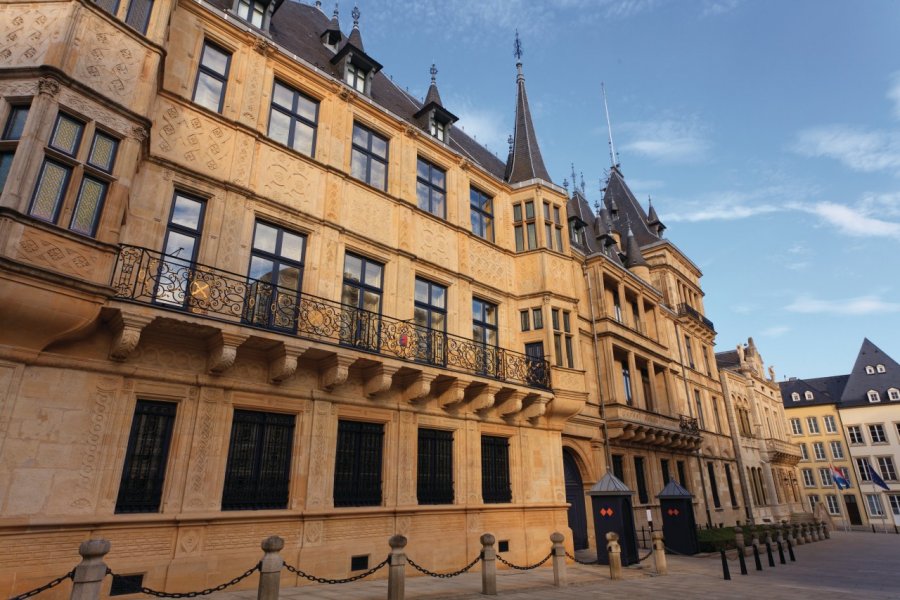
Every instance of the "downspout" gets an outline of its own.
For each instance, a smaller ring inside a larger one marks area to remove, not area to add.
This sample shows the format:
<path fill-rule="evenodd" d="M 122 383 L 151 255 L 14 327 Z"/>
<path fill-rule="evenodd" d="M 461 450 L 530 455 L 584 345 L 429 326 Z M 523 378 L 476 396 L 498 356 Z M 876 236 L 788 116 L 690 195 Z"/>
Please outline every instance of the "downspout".
<path fill-rule="evenodd" d="M 611 457 L 608 433 L 607 422 L 605 416 L 605 403 L 603 398 L 602 385 L 600 380 L 601 366 L 601 360 L 597 338 L 592 279 L 588 271 L 585 263 L 582 263 L 582 270 L 588 285 L 592 340 L 595 359 L 595 366 L 597 374 L 597 382 L 599 409 L 602 429 L 604 438 L 604 453 L 606 461 L 606 471 L 611 472 Z"/>

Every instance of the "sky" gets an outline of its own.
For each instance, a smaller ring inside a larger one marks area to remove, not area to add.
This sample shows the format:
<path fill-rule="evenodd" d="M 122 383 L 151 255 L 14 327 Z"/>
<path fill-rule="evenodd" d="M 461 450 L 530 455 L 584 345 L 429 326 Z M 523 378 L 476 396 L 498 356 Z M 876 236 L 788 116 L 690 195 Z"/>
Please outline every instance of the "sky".
<path fill-rule="evenodd" d="M 671 239 L 703 272 L 705 314 L 716 324 L 718 351 L 728 350 L 752 336 L 765 361 L 775 366 L 778 379 L 850 373 L 864 336 L 900 361 L 900 63 L 900 2 L 811 0 L 359 0 L 361 29 L 367 52 L 384 65 L 384 72 L 420 99 L 426 93 L 433 61 L 444 106 L 460 118 L 457 125 L 505 159 L 514 113 L 516 71 L 512 45 L 516 29 L 521 37 L 527 90 L 543 157 L 553 181 L 561 185 L 575 167 L 592 203 L 611 163 L 601 89 L 605 84 L 615 148 L 627 183 L 642 202 L 650 195 Z M 350 5 L 343 4 L 341 22 L 350 31 Z"/>

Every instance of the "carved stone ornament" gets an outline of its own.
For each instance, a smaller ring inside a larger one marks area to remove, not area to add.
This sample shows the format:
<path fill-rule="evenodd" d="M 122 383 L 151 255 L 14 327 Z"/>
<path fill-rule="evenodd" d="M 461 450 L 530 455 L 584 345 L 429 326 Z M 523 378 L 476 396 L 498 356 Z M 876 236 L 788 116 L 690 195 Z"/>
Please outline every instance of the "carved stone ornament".
<path fill-rule="evenodd" d="M 151 322 L 154 318 L 149 316 L 121 313 L 110 323 L 114 333 L 109 353 L 109 359 L 117 361 L 125 361 L 132 353 L 138 345 L 143 328 Z"/>
<path fill-rule="evenodd" d="M 346 87 L 342 87 L 338 95 L 344 101 L 351 104 L 354 98 L 354 94 Z"/>
<path fill-rule="evenodd" d="M 274 45 L 266 39 L 261 37 L 256 37 L 254 44 L 254 50 L 260 54 L 266 56 L 275 49 Z"/>
<path fill-rule="evenodd" d="M 210 374 L 219 375 L 223 373 L 232 367 L 236 358 L 237 348 L 248 338 L 245 336 L 230 334 L 223 333 L 215 338 L 210 342 L 207 369 Z"/>
<path fill-rule="evenodd" d="M 56 79 L 48 77 L 44 77 L 38 80 L 38 92 L 41 94 L 45 94 L 54 97 L 60 92 L 60 84 Z"/>
<path fill-rule="evenodd" d="M 383 364 L 367 369 L 365 375 L 365 392 L 367 396 L 374 397 L 389 391 L 392 385 L 394 374 L 399 370 L 395 367 L 390 367 Z"/>
<path fill-rule="evenodd" d="M 320 373 L 320 386 L 324 389 L 331 390 L 347 382 L 349 375 L 349 367 L 356 361 L 356 357 L 337 355 L 325 367 Z"/>
<path fill-rule="evenodd" d="M 131 137 L 141 143 L 145 142 L 149 137 L 149 133 L 145 127 L 139 126 L 134 126 L 131 130 Z"/>
<path fill-rule="evenodd" d="M 463 157 L 459 160 L 459 164 L 460 168 L 464 171 L 468 171 L 470 168 L 472 163 L 467 159 Z"/>
<path fill-rule="evenodd" d="M 405 134 L 411 138 L 415 139 L 416 138 L 420 135 L 420 131 L 416 128 L 411 126 L 406 126 L 405 129 Z"/>

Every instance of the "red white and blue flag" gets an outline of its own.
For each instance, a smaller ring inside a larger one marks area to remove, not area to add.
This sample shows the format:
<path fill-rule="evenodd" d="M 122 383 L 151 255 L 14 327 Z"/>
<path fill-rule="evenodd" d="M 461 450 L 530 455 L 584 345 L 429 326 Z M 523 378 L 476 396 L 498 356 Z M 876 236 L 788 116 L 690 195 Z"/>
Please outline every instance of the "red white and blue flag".
<path fill-rule="evenodd" d="M 850 483 L 844 475 L 842 471 L 832 466 L 831 469 L 833 478 L 836 485 L 839 490 L 848 489 L 850 488 Z"/>

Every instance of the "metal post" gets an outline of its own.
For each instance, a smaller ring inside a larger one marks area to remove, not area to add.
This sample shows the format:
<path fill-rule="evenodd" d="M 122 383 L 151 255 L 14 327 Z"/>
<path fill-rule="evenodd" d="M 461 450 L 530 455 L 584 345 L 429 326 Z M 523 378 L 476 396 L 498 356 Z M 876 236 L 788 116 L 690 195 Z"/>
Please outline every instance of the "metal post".
<path fill-rule="evenodd" d="M 791 539 L 789 538 L 787 541 L 788 550 L 789 554 L 790 561 L 795 562 L 796 562 L 795 553 L 794 555 L 793 546 Z"/>
<path fill-rule="evenodd" d="M 738 556 L 740 568 L 741 575 L 747 575 L 748 573 L 746 562 L 744 554 L 743 549 L 738 550 Z"/>
<path fill-rule="evenodd" d="M 405 596 L 405 568 L 407 563 L 407 559 L 404 549 L 408 541 L 406 537 L 398 534 L 393 536 L 389 540 L 389 544 L 391 548 L 389 559 L 388 594 L 388 600 L 404 600 Z"/>
<path fill-rule="evenodd" d="M 81 563 L 74 569 L 73 584 L 70 600 L 99 600 L 102 583 L 107 574 L 108 568 L 103 559 L 109 551 L 111 546 L 109 541 L 104 539 L 94 539 L 81 542 L 78 551 L 82 558 Z"/>
<path fill-rule="evenodd" d="M 763 570 L 762 564 L 760 558 L 759 549 L 757 544 L 753 544 L 753 552 L 755 563 L 755 567 L 758 572 Z"/>
<path fill-rule="evenodd" d="M 551 549 L 553 570 L 554 574 L 554 586 L 559 587 L 567 585 L 566 559 L 565 550 L 563 543 L 565 539 L 563 534 L 559 532 L 553 532 L 550 537 L 552 545 Z"/>
<path fill-rule="evenodd" d="M 667 575 L 668 573 L 663 534 L 661 531 L 654 531 L 652 534 L 652 541 L 655 564 L 657 575 Z"/>
<path fill-rule="evenodd" d="M 617 533 L 613 532 L 606 533 L 607 547 L 610 571 L 610 576 L 611 580 L 620 580 L 622 576 L 621 548 L 618 542 L 619 537 Z"/>
<path fill-rule="evenodd" d="M 485 533 L 479 538 L 482 545 L 482 595 L 497 595 L 496 574 L 496 551 L 494 547 L 496 540 L 495 536 L 489 533 Z"/>
<path fill-rule="evenodd" d="M 776 542 L 778 550 L 780 564 L 786 564 L 786 561 L 782 542 L 781 540 L 777 540 Z"/>
<path fill-rule="evenodd" d="M 270 536 L 262 541 L 261 548 L 265 552 L 260 564 L 260 572 L 257 600 L 279 600 L 281 570 L 285 564 L 279 553 L 284 548 L 284 540 L 278 536 Z"/>
<path fill-rule="evenodd" d="M 771 568 L 776 566 L 774 559 L 771 543 L 768 539 L 765 543 L 767 555 L 768 563 Z"/>
<path fill-rule="evenodd" d="M 723 580 L 731 580 L 730 572 L 725 551 L 725 549 L 721 547 L 720 551 L 723 573 Z"/>

